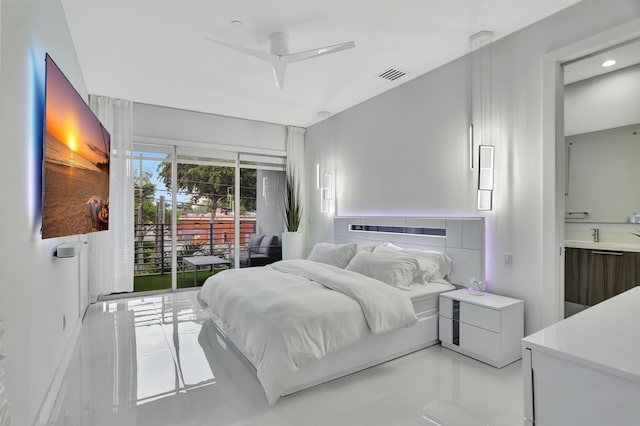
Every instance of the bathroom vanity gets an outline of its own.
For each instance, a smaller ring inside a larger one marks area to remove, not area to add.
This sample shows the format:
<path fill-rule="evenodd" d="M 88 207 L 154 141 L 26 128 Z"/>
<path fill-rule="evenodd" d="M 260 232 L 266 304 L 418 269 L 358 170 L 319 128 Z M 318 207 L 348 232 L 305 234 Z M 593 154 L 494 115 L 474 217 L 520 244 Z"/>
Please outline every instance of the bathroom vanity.
<path fill-rule="evenodd" d="M 581 305 L 592 306 L 623 292 L 640 284 L 640 244 L 631 244 L 608 242 L 565 241 L 565 301 Z"/>
<path fill-rule="evenodd" d="M 640 287 L 636 287 L 582 312 L 548 327 L 523 339 L 523 371 L 525 418 L 525 425 L 578 425 L 585 426 L 618 425 L 640 425 L 640 335 L 638 324 L 640 316 Z"/>

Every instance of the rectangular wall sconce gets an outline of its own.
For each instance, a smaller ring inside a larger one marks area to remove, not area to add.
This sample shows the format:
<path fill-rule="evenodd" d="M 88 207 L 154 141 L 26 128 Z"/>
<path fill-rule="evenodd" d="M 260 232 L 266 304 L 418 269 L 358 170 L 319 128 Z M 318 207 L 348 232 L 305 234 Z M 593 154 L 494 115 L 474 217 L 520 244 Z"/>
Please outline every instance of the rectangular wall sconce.
<path fill-rule="evenodd" d="M 316 165 L 316 187 L 320 192 L 320 213 L 331 213 L 331 204 L 333 197 L 333 191 L 332 178 L 331 174 L 326 172 L 321 174 L 320 169 L 320 165 L 318 162 Z"/>
<path fill-rule="evenodd" d="M 491 145 L 479 145 L 479 163 L 478 186 L 478 190 L 487 190 L 492 191 L 494 188 L 494 153 L 495 147 Z"/>
<path fill-rule="evenodd" d="M 492 210 L 492 206 L 494 185 L 494 159 L 495 147 L 491 145 L 479 145 L 479 156 L 478 160 L 479 166 L 478 176 L 477 211 L 488 211 Z"/>
<path fill-rule="evenodd" d="M 475 169 L 475 156 L 474 135 L 474 128 L 473 124 L 470 124 L 469 127 L 468 137 L 469 149 L 469 169 L 472 171 L 476 170 Z"/>
<path fill-rule="evenodd" d="M 328 173 L 323 173 L 322 178 L 322 185 L 320 191 L 321 213 L 329 213 L 331 209 L 331 201 L 333 197 L 332 182 L 332 176 Z"/>
<path fill-rule="evenodd" d="M 492 201 L 493 191 L 485 190 L 477 190 L 477 211 L 492 211 Z"/>
<path fill-rule="evenodd" d="M 264 198 L 265 204 L 268 204 L 268 189 L 270 188 L 268 183 L 268 177 L 263 177 L 262 188 L 262 195 Z"/>

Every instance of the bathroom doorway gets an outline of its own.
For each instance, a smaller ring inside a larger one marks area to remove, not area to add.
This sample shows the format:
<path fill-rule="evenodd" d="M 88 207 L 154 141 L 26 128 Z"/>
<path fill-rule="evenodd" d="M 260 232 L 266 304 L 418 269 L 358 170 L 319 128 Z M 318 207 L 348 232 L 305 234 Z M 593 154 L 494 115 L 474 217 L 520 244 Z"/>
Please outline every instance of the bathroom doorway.
<path fill-rule="evenodd" d="M 637 162 L 640 158 L 640 58 L 640 41 L 632 40 L 564 64 L 564 70 L 565 236 L 564 318 L 572 315 L 628 289 L 635 281 L 628 276 L 635 268 L 636 254 L 622 250 L 626 244 L 637 243 L 628 222 L 635 221 L 635 213 L 640 205 L 640 196 L 634 188 L 640 177 Z"/>
<path fill-rule="evenodd" d="M 580 85 L 580 81 L 591 80 L 604 73 L 595 73 L 590 76 L 585 75 L 572 81 L 571 67 L 577 68 L 581 61 L 592 60 L 596 65 L 600 55 L 612 52 L 624 46 L 629 46 L 640 41 L 640 20 L 637 19 L 628 23 L 550 53 L 545 56 L 544 69 L 543 106 L 543 130 L 544 170 L 543 186 L 545 205 L 543 209 L 543 270 L 544 282 L 543 287 L 545 302 L 543 317 L 544 327 L 565 318 L 565 241 L 567 232 L 582 233 L 581 237 L 594 226 L 585 220 L 576 219 L 565 222 L 566 212 L 587 212 L 589 210 L 571 207 L 570 211 L 565 209 L 567 188 L 572 183 L 569 177 L 568 158 L 572 155 L 567 152 L 566 131 L 572 129 L 565 121 L 565 98 L 572 84 Z M 569 75 L 565 82 L 565 67 Z M 630 64 L 618 69 L 630 68 Z M 603 60 L 597 65 L 601 68 Z M 572 113 L 567 113 L 568 120 Z"/>

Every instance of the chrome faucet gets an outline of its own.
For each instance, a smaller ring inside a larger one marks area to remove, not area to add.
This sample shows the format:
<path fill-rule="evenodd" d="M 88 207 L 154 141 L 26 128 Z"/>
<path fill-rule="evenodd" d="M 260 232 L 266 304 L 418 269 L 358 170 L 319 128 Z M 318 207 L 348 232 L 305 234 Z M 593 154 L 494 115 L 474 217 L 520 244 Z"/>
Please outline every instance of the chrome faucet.
<path fill-rule="evenodd" d="M 599 230 L 599 228 L 591 228 L 592 232 L 593 240 L 594 243 L 598 243 L 600 239 Z"/>

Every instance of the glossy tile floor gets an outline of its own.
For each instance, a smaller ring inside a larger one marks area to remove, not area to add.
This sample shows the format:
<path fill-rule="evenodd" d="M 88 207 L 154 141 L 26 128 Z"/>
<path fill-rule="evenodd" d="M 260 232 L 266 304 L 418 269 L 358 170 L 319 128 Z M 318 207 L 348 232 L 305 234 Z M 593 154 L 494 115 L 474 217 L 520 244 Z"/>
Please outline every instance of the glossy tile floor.
<path fill-rule="evenodd" d="M 164 295 L 100 302 L 89 307 L 83 324 L 80 338 L 50 418 L 50 425 L 381 425 L 522 425 L 523 410 L 520 362 L 496 369 L 436 345 L 401 358 L 281 399 L 273 407 L 269 407 L 253 370 L 217 332 L 207 314 L 197 303 L 195 290 Z"/>

